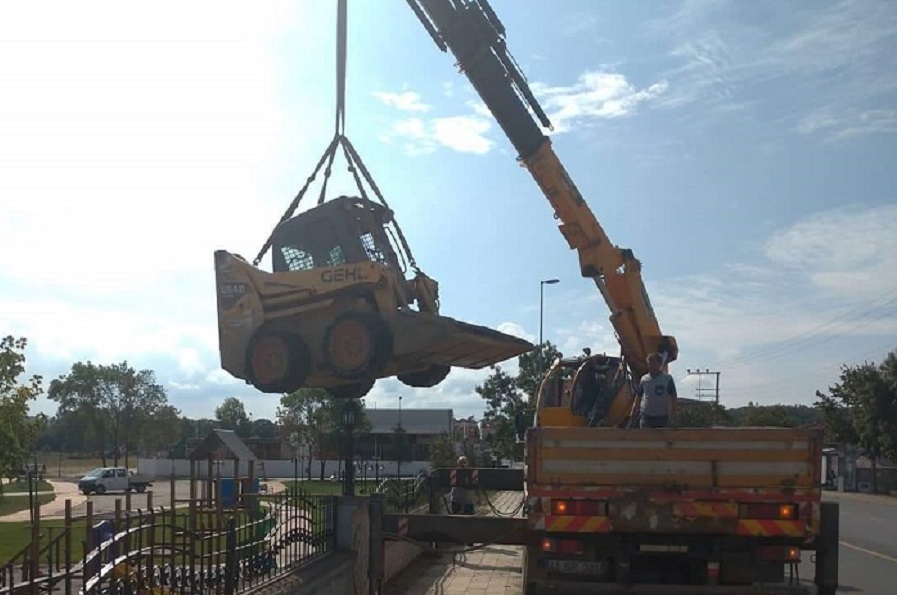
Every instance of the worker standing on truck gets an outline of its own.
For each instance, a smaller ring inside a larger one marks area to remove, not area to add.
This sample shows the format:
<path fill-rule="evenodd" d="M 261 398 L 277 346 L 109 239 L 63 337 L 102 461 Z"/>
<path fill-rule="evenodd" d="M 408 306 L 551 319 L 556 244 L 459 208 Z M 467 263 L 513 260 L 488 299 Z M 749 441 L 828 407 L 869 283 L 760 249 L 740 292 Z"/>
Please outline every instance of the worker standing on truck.
<path fill-rule="evenodd" d="M 669 374 L 662 371 L 663 359 L 659 353 L 654 352 L 649 354 L 646 359 L 649 372 L 641 378 L 636 393 L 637 399 L 640 403 L 640 418 L 639 423 L 641 428 L 655 428 L 666 427 L 675 413 L 677 395 L 673 377 Z"/>

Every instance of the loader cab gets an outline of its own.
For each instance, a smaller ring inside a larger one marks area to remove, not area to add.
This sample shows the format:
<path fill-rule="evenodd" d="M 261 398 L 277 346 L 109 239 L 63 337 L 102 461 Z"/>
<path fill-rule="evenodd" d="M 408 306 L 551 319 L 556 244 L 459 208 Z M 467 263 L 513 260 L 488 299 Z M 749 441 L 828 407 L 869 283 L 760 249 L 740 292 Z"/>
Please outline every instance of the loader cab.
<path fill-rule="evenodd" d="M 381 205 L 356 197 L 340 196 L 293 217 L 277 226 L 272 236 L 272 264 L 274 272 L 303 271 L 371 261 L 384 265 L 398 272 L 402 271 L 397 253 L 390 239 L 392 212 Z"/>
<path fill-rule="evenodd" d="M 602 354 L 556 360 L 545 376 L 540 386 L 536 413 L 538 426 L 577 427 L 603 425 L 608 422 L 616 426 L 616 420 L 626 414 L 622 411 L 628 404 L 620 397 L 629 380 L 618 357 Z"/>

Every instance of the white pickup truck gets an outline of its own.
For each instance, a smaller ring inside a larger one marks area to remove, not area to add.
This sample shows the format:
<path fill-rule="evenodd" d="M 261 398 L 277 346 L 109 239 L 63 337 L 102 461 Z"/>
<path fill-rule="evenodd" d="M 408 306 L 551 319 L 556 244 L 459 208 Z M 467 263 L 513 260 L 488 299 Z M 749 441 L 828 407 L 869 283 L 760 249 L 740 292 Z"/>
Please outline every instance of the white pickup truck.
<path fill-rule="evenodd" d="M 102 494 L 112 491 L 121 491 L 125 492 L 134 491 L 142 493 L 153 483 L 147 479 L 129 472 L 125 467 L 100 467 L 91 471 L 79 480 L 78 485 L 79 491 L 86 495 L 93 493 Z"/>

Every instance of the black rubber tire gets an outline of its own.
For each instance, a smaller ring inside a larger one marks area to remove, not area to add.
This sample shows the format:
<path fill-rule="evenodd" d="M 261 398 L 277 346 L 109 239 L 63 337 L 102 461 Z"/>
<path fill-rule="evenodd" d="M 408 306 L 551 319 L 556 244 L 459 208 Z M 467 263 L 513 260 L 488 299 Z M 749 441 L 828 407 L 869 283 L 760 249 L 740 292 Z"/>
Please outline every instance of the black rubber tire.
<path fill-rule="evenodd" d="M 97 495 L 101 495 L 105 494 L 106 490 L 104 486 L 100 485 L 98 485 L 94 490 Z"/>
<path fill-rule="evenodd" d="M 341 399 L 359 399 L 365 396 L 373 387 L 375 379 L 371 378 L 361 381 L 337 386 L 326 389 L 334 398 Z"/>
<path fill-rule="evenodd" d="M 378 314 L 361 312 L 347 312 L 336 319 L 326 330 L 323 345 L 323 351 L 325 359 L 332 369 L 333 374 L 341 378 L 354 379 L 360 379 L 366 377 L 375 377 L 382 371 L 392 358 L 393 350 L 393 338 L 388 326 Z M 366 330 L 372 347 L 357 364 L 351 367 L 340 366 L 335 364 L 336 360 L 333 353 L 335 339 L 334 334 L 340 326 L 348 322 L 361 324 Z"/>
<path fill-rule="evenodd" d="M 247 378 L 253 386 L 263 393 L 290 393 L 302 387 L 309 375 L 311 364 L 310 352 L 304 341 L 298 336 L 281 332 L 259 329 L 251 341 L 247 350 L 246 360 Z M 254 372 L 252 363 L 254 350 L 261 341 L 268 338 L 273 338 L 283 341 L 286 346 L 289 369 L 286 375 L 277 381 L 265 382 L 259 381 Z"/>
<path fill-rule="evenodd" d="M 430 366 L 428 370 L 423 371 L 397 375 L 397 378 L 404 384 L 411 387 L 420 387 L 427 388 L 435 386 L 442 382 L 448 375 L 452 368 L 448 366 L 434 364 Z"/>
<path fill-rule="evenodd" d="M 147 486 L 142 484 L 141 484 L 137 486 L 136 491 L 139 493 L 144 493 L 146 490 Z"/>

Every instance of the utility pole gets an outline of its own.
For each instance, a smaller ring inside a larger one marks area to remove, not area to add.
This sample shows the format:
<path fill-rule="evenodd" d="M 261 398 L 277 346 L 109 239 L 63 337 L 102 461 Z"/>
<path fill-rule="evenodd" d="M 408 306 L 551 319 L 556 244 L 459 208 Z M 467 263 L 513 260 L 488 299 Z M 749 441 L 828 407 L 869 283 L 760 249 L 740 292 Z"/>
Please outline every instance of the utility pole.
<path fill-rule="evenodd" d="M 699 385 L 696 389 L 696 396 L 700 399 L 703 395 L 703 390 L 700 385 L 700 378 L 706 375 L 710 376 L 711 375 L 715 376 L 714 399 L 716 405 L 719 405 L 719 387 L 720 371 L 712 371 L 706 368 L 704 370 L 696 369 L 697 370 L 686 369 L 688 375 L 697 375 L 699 378 Z"/>

